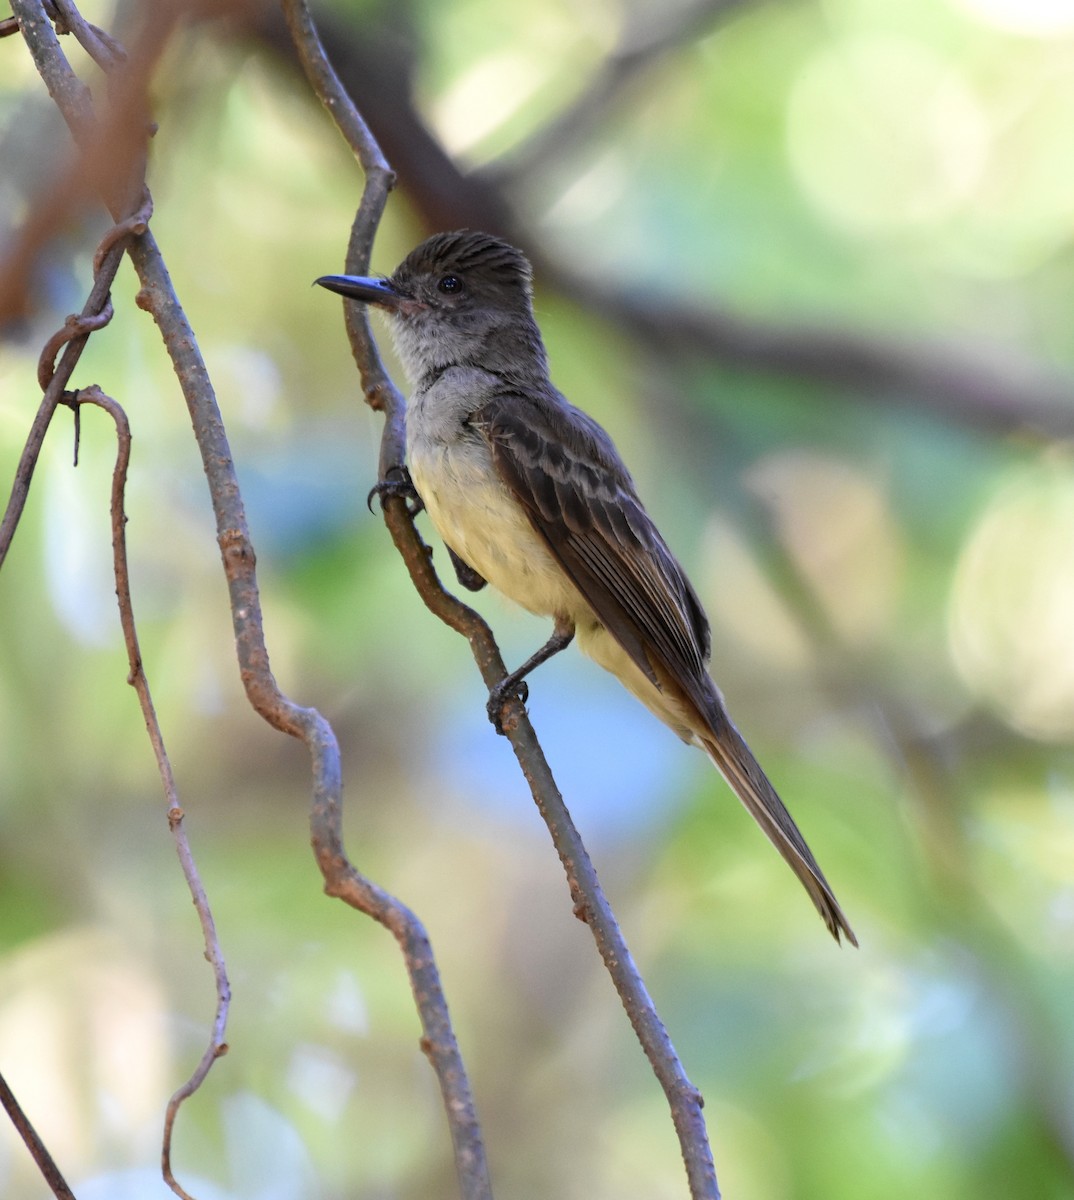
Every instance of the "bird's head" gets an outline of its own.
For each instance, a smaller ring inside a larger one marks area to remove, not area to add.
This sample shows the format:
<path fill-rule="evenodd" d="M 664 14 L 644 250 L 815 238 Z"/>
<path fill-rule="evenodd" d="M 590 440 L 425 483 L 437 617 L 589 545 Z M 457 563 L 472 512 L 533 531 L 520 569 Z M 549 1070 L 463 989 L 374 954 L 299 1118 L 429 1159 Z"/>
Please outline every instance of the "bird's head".
<path fill-rule="evenodd" d="M 413 381 L 451 365 L 477 366 L 499 371 L 545 369 L 544 349 L 532 313 L 531 265 L 520 250 L 489 234 L 467 231 L 436 234 L 415 248 L 389 277 L 324 276 L 315 283 L 350 299 L 379 307 L 389 315 L 400 358 Z"/>

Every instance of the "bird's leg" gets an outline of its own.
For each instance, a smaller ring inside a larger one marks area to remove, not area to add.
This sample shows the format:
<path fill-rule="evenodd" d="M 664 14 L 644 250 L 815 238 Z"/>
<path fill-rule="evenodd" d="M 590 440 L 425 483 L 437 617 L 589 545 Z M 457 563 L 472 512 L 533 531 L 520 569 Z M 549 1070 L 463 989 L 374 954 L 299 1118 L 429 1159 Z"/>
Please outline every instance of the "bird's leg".
<path fill-rule="evenodd" d="M 475 593 L 485 587 L 487 582 L 484 578 L 458 555 L 451 547 L 447 546 L 448 552 L 460 585 Z"/>
<path fill-rule="evenodd" d="M 405 466 L 398 466 L 391 469 L 386 478 L 377 482 L 367 495 L 367 505 L 372 512 L 372 501 L 374 494 L 380 498 L 382 505 L 385 496 L 400 496 L 407 501 L 408 514 L 413 518 L 424 509 L 424 503 L 415 488 L 408 470 Z"/>
<path fill-rule="evenodd" d="M 498 733 L 505 734 L 504 716 L 506 708 L 512 701 L 517 700 L 524 705 L 528 697 L 528 689 L 525 678 L 529 673 L 568 646 L 574 638 L 575 628 L 573 621 L 566 617 L 557 617 L 552 635 L 547 642 L 517 669 L 506 676 L 490 689 L 487 707 L 489 718 Z"/>

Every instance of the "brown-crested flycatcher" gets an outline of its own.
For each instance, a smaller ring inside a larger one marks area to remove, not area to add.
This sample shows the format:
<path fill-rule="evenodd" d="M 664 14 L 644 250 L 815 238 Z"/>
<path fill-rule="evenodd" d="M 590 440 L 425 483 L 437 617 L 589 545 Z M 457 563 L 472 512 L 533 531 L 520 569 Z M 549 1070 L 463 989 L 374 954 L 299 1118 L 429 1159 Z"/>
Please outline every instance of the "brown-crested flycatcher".
<path fill-rule="evenodd" d="M 530 264 L 519 250 L 488 234 L 465 231 L 434 235 L 411 252 L 390 278 L 326 276 L 316 282 L 348 298 L 386 310 L 399 354 L 414 390 L 406 417 L 408 466 L 415 490 L 449 550 L 461 582 L 475 591 L 487 581 L 526 610 L 555 620 L 550 641 L 492 691 L 488 710 L 498 728 L 504 703 L 513 696 L 525 697 L 524 675 L 577 638 L 581 650 L 613 674 L 683 740 L 702 747 L 801 881 L 834 936 L 857 940 L 805 840 L 727 713 L 721 694 L 707 673 L 711 632 L 699 598 L 637 496 L 632 479 L 605 430 L 561 395 L 550 381 L 545 347 L 533 314 Z"/>

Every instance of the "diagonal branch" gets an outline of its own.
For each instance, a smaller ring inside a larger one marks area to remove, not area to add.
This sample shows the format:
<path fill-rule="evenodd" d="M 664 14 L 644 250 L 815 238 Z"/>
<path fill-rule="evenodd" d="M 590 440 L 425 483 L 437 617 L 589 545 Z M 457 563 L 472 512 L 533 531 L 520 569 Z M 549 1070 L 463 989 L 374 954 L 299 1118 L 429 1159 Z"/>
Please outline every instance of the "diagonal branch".
<path fill-rule="evenodd" d="M 44 393 L 17 466 L 10 496 L 0 527 L 0 568 L 4 562 L 26 503 L 38 459 L 50 424 L 91 332 L 105 324 L 111 313 L 110 290 L 126 248 L 126 240 L 145 225 L 137 213 L 134 218 L 117 225 L 104 236 L 95 256 L 95 276 L 93 285 L 80 314 L 68 318 L 63 328 L 48 341 L 39 361 L 39 376 Z M 63 351 L 58 364 L 54 365 L 55 357 L 63 346 Z"/>
<path fill-rule="evenodd" d="M 516 701 L 503 726 L 566 872 L 575 914 L 588 924 L 636 1034 L 667 1097 L 685 1163 L 691 1195 L 695 1200 L 719 1200 L 719 1189 L 702 1113 L 703 1100 L 684 1070 L 630 954 L 580 836 L 573 823 L 524 708 Z M 355 221 L 346 269 L 353 274 L 366 272 L 368 249 L 387 196 L 387 167 L 378 146 L 323 55 L 302 0 L 285 0 L 285 6 L 309 79 L 362 165 L 375 173 L 368 187 L 379 187 L 376 204 L 363 202 Z M 429 550 L 418 534 L 403 497 L 389 494 L 382 501 L 386 523 L 421 598 L 435 615 L 467 638 L 487 688 L 504 679 L 507 670 L 491 631 L 481 616 L 443 589 L 432 566 Z M 386 481 L 403 463 L 404 400 L 387 378 L 364 315 L 356 319 L 348 313 L 348 330 L 368 401 L 387 414 L 381 453 L 381 479 Z"/>
<path fill-rule="evenodd" d="M 56 1200 L 75 1200 L 74 1194 L 70 1189 L 44 1143 L 23 1111 L 10 1087 L 0 1074 L 0 1103 L 8 1114 L 17 1131 L 22 1138 Z"/>
<path fill-rule="evenodd" d="M 563 799 L 525 709 L 516 700 L 503 726 L 565 871 L 576 916 L 589 926 L 603 961 L 622 1002 L 635 1033 L 666 1096 L 680 1144 L 693 1200 L 719 1200 L 720 1195 L 702 1110 L 703 1097 L 689 1079 L 651 999 L 601 887 L 597 873 Z M 507 669 L 490 629 L 479 615 L 444 590 L 433 569 L 429 551 L 419 537 L 404 500 L 389 496 L 384 500 L 385 521 L 421 598 L 436 616 L 467 638 L 485 684 L 489 689 L 507 676 Z"/>
<path fill-rule="evenodd" d="M 524 141 L 476 173 L 501 189 L 510 188 L 535 178 L 563 157 L 596 129 L 637 81 L 639 76 L 673 50 L 710 31 L 716 22 L 745 4 L 749 0 L 694 0 L 682 5 L 623 4 L 621 12 L 622 26 L 616 45 L 593 72 L 574 101 Z"/>

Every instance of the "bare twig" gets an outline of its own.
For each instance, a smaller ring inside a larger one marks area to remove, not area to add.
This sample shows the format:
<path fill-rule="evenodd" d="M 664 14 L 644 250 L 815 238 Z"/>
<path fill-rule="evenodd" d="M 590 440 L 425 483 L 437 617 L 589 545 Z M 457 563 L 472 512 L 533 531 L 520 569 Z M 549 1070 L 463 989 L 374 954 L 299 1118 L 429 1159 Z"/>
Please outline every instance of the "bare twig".
<path fill-rule="evenodd" d="M 111 491 L 111 521 L 114 571 L 117 599 L 130 670 L 127 681 L 135 688 L 157 764 L 168 808 L 168 819 L 180 863 L 201 924 L 206 956 L 213 970 L 216 987 L 217 1003 L 210 1041 L 191 1077 L 173 1094 L 167 1106 L 162 1149 L 162 1174 L 172 1191 L 185 1200 L 192 1200 L 173 1175 L 171 1153 L 174 1124 L 181 1104 L 200 1087 L 215 1061 L 228 1051 L 225 1036 L 231 994 L 226 967 L 209 902 L 199 874 L 185 830 L 183 810 L 179 803 L 177 786 L 160 727 L 140 651 L 130 591 L 126 545 L 124 499 L 132 436 L 127 418 L 120 405 L 96 386 L 78 391 L 71 403 L 97 405 L 110 415 L 117 429 L 117 452 Z"/>
<path fill-rule="evenodd" d="M 690 1082 L 650 998 L 600 886 L 596 872 L 566 808 L 525 710 L 517 702 L 504 727 L 566 872 L 576 914 L 588 924 L 640 1042 L 666 1094 L 684 1158 L 691 1194 L 697 1200 L 718 1200 L 719 1191 L 702 1112 L 702 1097 Z M 387 166 L 378 146 L 324 57 L 302 0 L 284 0 L 309 78 L 364 168 L 375 172 L 355 221 L 347 264 L 348 273 L 365 273 L 369 246 L 387 196 Z M 389 495 L 384 498 L 384 518 L 420 596 L 433 613 L 467 638 L 486 685 L 491 688 L 508 674 L 492 632 L 480 616 L 442 588 L 403 498 Z M 367 400 L 387 415 L 381 450 L 381 479 L 402 465 L 405 402 L 387 378 L 365 318 L 353 321 L 348 314 L 348 330 Z M 366 203 L 370 186 L 378 188 L 375 203 Z"/>
<path fill-rule="evenodd" d="M 393 933 L 401 945 L 423 1026 L 423 1045 L 438 1071 L 453 1130 L 465 1127 L 472 1107 L 431 948 L 422 925 L 408 909 L 357 872 L 344 853 L 341 831 L 341 775 L 338 745 L 330 725 L 316 710 L 297 706 L 280 691 L 272 675 L 263 633 L 253 549 L 221 415 L 197 342 L 177 298 L 151 231 L 132 243 L 129 252 L 142 285 L 137 303 L 151 313 L 158 325 L 187 403 L 206 473 L 217 523 L 217 535 L 228 583 L 241 676 L 251 705 L 272 726 L 304 741 L 312 758 L 313 792 L 311 827 L 315 851 L 326 881 L 326 890 L 376 918 Z M 93 135 L 94 121 L 89 99 L 71 70 L 38 0 L 15 0 L 15 9 L 37 67 L 80 145 Z M 455 1153 L 461 1178 L 477 1181 L 465 1193 L 467 1200 L 483 1200 L 489 1193 L 479 1135 Z"/>
<path fill-rule="evenodd" d="M 718 1200 L 720 1194 L 702 1112 L 703 1099 L 686 1074 L 649 995 L 602 890 L 596 871 L 567 809 L 524 708 L 517 701 L 503 726 L 566 872 L 575 914 L 589 925 L 599 951 L 641 1045 L 667 1097 L 685 1163 L 691 1196 L 696 1200 Z M 388 496 L 384 504 L 385 520 L 418 592 L 432 612 L 468 639 L 486 687 L 492 687 L 504 678 L 508 671 L 489 627 L 478 614 L 444 590 L 433 570 L 428 550 L 417 534 L 404 500 Z"/>
<path fill-rule="evenodd" d="M 17 467 L 7 507 L 0 525 L 0 567 L 4 563 L 26 502 L 35 469 L 50 423 L 87 341 L 90 332 L 101 327 L 103 314 L 111 312 L 109 292 L 125 250 L 125 242 L 114 240 L 103 255 L 97 257 L 98 268 L 92 288 L 79 316 L 68 318 L 63 328 L 49 340 L 39 362 L 39 375 L 44 387 L 44 393 Z M 62 344 L 64 349 L 58 364 L 53 368 L 53 359 Z"/>
<path fill-rule="evenodd" d="M 0 1074 L 0 1101 L 31 1154 L 41 1173 L 57 1200 L 75 1200 L 74 1194 L 70 1189 L 43 1142 L 26 1116 L 4 1077 Z"/>
<path fill-rule="evenodd" d="M 100 160 L 91 173 L 99 186 L 104 184 L 102 161 L 124 179 L 121 185 L 109 184 L 108 193 L 117 223 L 103 237 L 94 255 L 94 284 L 80 315 L 69 317 L 63 328 L 47 343 L 39 362 L 39 378 L 44 394 L 19 463 L 7 509 L 0 525 L 0 566 L 5 558 L 22 513 L 43 442 L 56 408 L 76 366 L 90 332 L 106 324 L 111 314 L 109 293 L 129 238 L 144 231 L 151 209 L 145 191 L 142 155 L 132 164 L 131 135 L 121 139 L 116 129 L 127 120 L 116 103 L 110 108 L 110 121 L 98 131 L 86 115 L 90 110 L 89 92 L 71 72 L 56 71 L 46 54 L 34 54 L 50 92 L 68 120 L 73 133 Z M 56 36 L 39 5 L 12 4 L 31 54 Z M 3 290 L 17 287 L 23 267 L 34 252 L 35 236 L 25 231 L 14 254 L 9 256 L 0 275 L 0 313 L 4 310 Z M 54 229 L 41 214 L 54 216 L 52 204 L 69 205 L 76 193 L 73 183 L 57 188 L 57 194 L 28 223 L 34 232 Z M 148 68 L 143 66 L 123 93 L 126 98 L 136 91 L 143 96 Z M 112 144 L 112 136 L 128 145 L 121 153 Z M 61 346 L 66 346 L 57 368 L 52 363 Z"/>
<path fill-rule="evenodd" d="M 364 175 L 364 184 L 346 255 L 346 270 L 356 274 L 368 270 L 374 236 L 396 178 L 366 122 L 347 94 L 326 56 L 304 0 L 283 0 L 283 11 L 293 43 L 306 78 L 354 152 Z M 382 442 L 381 477 L 403 464 L 405 452 L 404 402 L 388 375 L 379 356 L 365 307 L 349 305 L 345 310 L 346 328 L 361 376 L 367 403 L 376 411 L 384 412 L 388 428 Z"/>
<path fill-rule="evenodd" d="M 411 94 L 415 62 L 414 36 L 404 28 L 409 5 L 393 5 L 386 34 L 384 22 L 366 22 L 356 37 L 353 22 L 330 6 L 320 5 L 317 24 L 319 36 L 347 94 L 353 98 L 381 149 L 414 198 L 419 219 L 431 231 L 467 226 L 512 237 L 522 246 L 526 242 L 502 192 L 473 175 L 465 176 L 432 134 L 414 104 Z M 265 10 L 254 28 L 259 38 L 293 68 L 300 65 L 286 25 L 274 6 Z"/>
<path fill-rule="evenodd" d="M 107 32 L 87 21 L 70 0 L 49 0 L 46 9 L 54 21 L 58 33 L 71 32 L 83 48 L 103 71 L 108 72 L 127 57 L 121 44 Z"/>
<path fill-rule="evenodd" d="M 314 813 L 313 844 L 330 893 L 338 895 L 392 927 L 406 947 L 408 966 L 425 1029 L 422 1047 L 438 1075 L 449 1123 L 462 1195 L 469 1200 L 492 1200 L 484 1146 L 470 1086 L 427 944 L 423 954 L 434 975 L 419 986 L 412 946 L 416 938 L 426 943 L 426 936 L 414 917 L 382 894 L 360 895 L 351 868 L 341 873 L 341 853 L 335 815 Z M 325 56 L 304 0 L 284 0 L 283 9 L 301 63 L 310 83 L 354 151 L 364 172 L 365 182 L 347 253 L 347 270 L 367 270 L 374 235 L 395 178 L 359 112 L 352 105 Z M 380 465 L 385 474 L 403 463 L 404 404 L 382 365 L 364 312 L 352 306 L 347 328 L 360 365 L 366 398 L 373 408 L 384 413 L 386 423 Z"/>
<path fill-rule="evenodd" d="M 44 393 L 17 467 L 11 493 L 0 528 L 0 567 L 4 562 L 25 505 L 36 464 L 50 423 L 91 332 L 107 324 L 112 314 L 109 291 L 126 247 L 126 241 L 136 230 L 138 224 L 127 221 L 121 228 L 114 228 L 106 234 L 94 258 L 94 283 L 81 313 L 66 320 L 64 326 L 46 345 L 39 362 L 39 376 Z M 23 1136 L 47 1182 L 60 1200 L 73 1196 L 43 1144 L 25 1119 L 6 1083 L 0 1080 L 0 1091 L 5 1105 Z M 59 364 L 53 363 L 62 346 L 63 352 Z M 77 94 L 77 89 L 71 88 L 68 94 L 73 99 Z"/>

